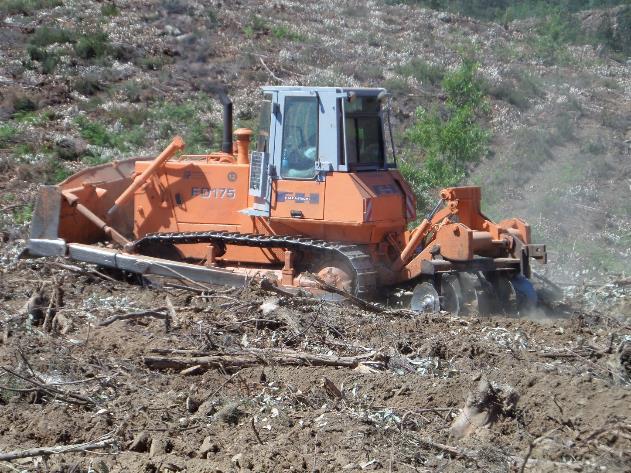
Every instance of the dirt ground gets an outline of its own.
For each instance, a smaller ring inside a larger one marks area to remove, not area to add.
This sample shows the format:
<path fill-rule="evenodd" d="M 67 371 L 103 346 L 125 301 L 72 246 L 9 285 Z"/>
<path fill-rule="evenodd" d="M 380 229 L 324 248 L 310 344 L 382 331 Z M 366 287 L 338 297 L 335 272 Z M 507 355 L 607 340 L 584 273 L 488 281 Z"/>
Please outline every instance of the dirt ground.
<path fill-rule="evenodd" d="M 629 64 L 604 59 L 590 46 L 571 46 L 576 63 L 545 66 L 533 54 L 532 20 L 499 25 L 389 2 L 266 2 L 94 1 L 20 2 L 34 11 L 3 17 L 0 26 L 0 457 L 0 472 L 157 472 L 306 471 L 310 472 L 397 471 L 628 471 L 631 460 L 631 290 L 628 267 L 630 249 L 627 187 L 631 136 Z M 393 94 L 395 135 L 412 125 L 416 106 L 434 107 L 442 91 L 408 66 L 452 71 L 471 38 L 479 48 L 480 72 L 492 85 L 511 84 L 520 77 L 537 88 L 519 109 L 507 99 L 520 97 L 520 81 L 505 96 L 492 98 L 493 158 L 482 163 L 470 181 L 483 183 L 486 201 L 498 215 L 523 217 L 530 221 L 552 256 L 547 276 L 569 284 L 566 303 L 519 318 L 411 314 L 404 310 L 365 311 L 348 304 L 277 295 L 254 285 L 232 290 L 164 280 L 123 282 L 70 261 L 20 259 L 39 184 L 56 182 L 93 163 L 155 153 L 177 131 L 206 149 L 218 149 L 222 107 L 207 100 L 216 84 L 226 84 L 235 103 L 235 126 L 255 126 L 260 85 L 276 84 L 386 86 Z M 514 145 L 523 127 L 544 142 L 561 124 L 567 133 L 536 166 Z M 77 53 L 91 31 L 104 31 L 103 55 Z M 0 2 L 0 11 L 15 9 L 19 2 Z M 66 39 L 53 37 L 59 27 L 71 33 Z M 112 317 L 145 311 L 143 315 L 112 321 Z M 27 457 L 24 450 L 48 447 Z"/>
<path fill-rule="evenodd" d="M 629 376 L 631 372 L 631 332 L 627 318 L 564 306 L 556 316 L 459 318 L 448 315 L 417 315 L 404 310 L 365 311 L 348 304 L 273 294 L 253 285 L 242 288 L 173 288 L 163 279 L 145 287 L 111 280 L 89 268 L 52 260 L 16 260 L 20 242 L 11 241 L 2 247 L 4 269 L 0 275 L 0 420 L 0 451 L 104 442 L 97 450 L 29 457 L 0 463 L 0 471 L 100 472 L 355 471 L 627 471 L 631 456 L 631 436 Z M 101 324 L 111 316 L 152 309 L 156 314 Z M 487 396 L 481 412 L 464 419 L 471 400 Z M 159 357 L 180 360 L 175 369 L 162 369 L 150 360 Z M 225 354 L 220 365 L 208 361 L 209 355 Z M 316 366 L 322 360 L 345 366 Z M 176 353 L 155 353 L 159 350 L 193 350 Z M 451 425 L 465 422 L 464 434 Z M 31 296 L 41 288 L 42 297 L 36 302 Z M 294 358 L 303 366 L 287 365 Z"/>

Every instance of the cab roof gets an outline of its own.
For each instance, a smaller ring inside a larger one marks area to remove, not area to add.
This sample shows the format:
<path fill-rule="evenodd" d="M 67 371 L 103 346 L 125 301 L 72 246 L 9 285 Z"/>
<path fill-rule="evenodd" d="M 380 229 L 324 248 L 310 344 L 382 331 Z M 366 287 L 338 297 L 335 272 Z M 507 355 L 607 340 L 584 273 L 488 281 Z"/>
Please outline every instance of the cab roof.
<path fill-rule="evenodd" d="M 359 95 L 377 96 L 386 89 L 382 88 L 374 88 L 352 87 L 322 87 L 300 86 L 266 86 L 262 87 L 263 92 L 323 92 L 346 93 L 353 92 Z"/>

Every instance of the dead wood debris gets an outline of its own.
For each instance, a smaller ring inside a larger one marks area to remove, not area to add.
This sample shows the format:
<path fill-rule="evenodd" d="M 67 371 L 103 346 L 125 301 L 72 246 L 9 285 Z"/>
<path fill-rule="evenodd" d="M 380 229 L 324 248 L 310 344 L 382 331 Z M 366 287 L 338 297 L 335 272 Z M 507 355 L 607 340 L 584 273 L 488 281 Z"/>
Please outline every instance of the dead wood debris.
<path fill-rule="evenodd" d="M 82 406 L 92 406 L 96 403 L 91 399 L 82 395 L 63 390 L 55 386 L 55 385 L 44 382 L 41 378 L 34 376 L 28 377 L 20 374 L 6 367 L 2 366 L 1 369 L 10 375 L 23 381 L 31 385 L 31 388 L 15 388 L 7 386 L 1 386 L 0 388 L 10 391 L 21 392 L 37 392 L 48 395 L 54 399 L 62 401 L 71 404 Z"/>
<path fill-rule="evenodd" d="M 164 320 L 165 329 L 166 333 L 170 330 L 171 322 L 170 307 L 160 307 L 159 308 L 141 311 L 137 311 L 124 314 L 120 314 L 112 316 L 99 322 L 99 326 L 102 327 L 110 325 L 115 322 L 121 320 L 137 319 L 145 317 L 150 317 Z M 172 304 L 171 309 L 174 311 Z"/>
<path fill-rule="evenodd" d="M 107 448 L 115 444 L 117 441 L 109 436 L 96 441 L 77 444 L 48 447 L 43 447 L 4 453 L 0 453 L 0 461 L 9 461 L 23 458 L 39 456 L 47 456 L 75 452 L 83 452 Z"/>
<path fill-rule="evenodd" d="M 357 356 L 343 356 L 321 355 L 285 350 L 272 349 L 268 350 L 254 349 L 217 353 L 188 350 L 154 349 L 150 351 L 154 353 L 177 355 L 189 355 L 187 356 L 145 356 L 143 359 L 146 366 L 153 369 L 166 370 L 181 370 L 191 367 L 198 367 L 208 369 L 218 369 L 231 370 L 260 365 L 316 366 L 332 366 L 354 368 L 371 358 L 373 354 Z"/>
<path fill-rule="evenodd" d="M 453 437 L 457 439 L 470 435 L 478 429 L 492 424 L 498 419 L 500 415 L 510 415 L 515 408 L 518 399 L 518 395 L 512 387 L 490 382 L 483 378 L 478 384 L 475 391 L 470 392 L 466 400 L 465 405 L 460 414 L 454 421 L 450 430 Z"/>

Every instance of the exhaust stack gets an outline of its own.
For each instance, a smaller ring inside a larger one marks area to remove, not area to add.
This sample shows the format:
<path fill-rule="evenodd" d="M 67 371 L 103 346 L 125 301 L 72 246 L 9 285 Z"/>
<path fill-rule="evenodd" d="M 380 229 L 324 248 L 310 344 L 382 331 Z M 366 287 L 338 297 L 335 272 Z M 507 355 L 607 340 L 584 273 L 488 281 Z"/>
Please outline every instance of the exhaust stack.
<path fill-rule="evenodd" d="M 222 152 L 232 154 L 233 152 L 233 104 L 229 97 L 225 93 L 221 93 L 218 95 L 223 106 L 223 133 Z"/>

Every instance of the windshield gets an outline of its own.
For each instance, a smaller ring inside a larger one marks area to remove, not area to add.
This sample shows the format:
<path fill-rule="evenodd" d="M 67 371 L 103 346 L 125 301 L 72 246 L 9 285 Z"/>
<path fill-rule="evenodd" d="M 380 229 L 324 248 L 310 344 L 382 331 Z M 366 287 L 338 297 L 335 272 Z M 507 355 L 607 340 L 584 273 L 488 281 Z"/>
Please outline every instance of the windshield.
<path fill-rule="evenodd" d="M 383 126 L 380 111 L 380 104 L 376 96 L 356 97 L 352 101 L 344 101 L 345 116 L 346 156 L 349 165 L 355 167 L 381 168 L 384 164 Z"/>

